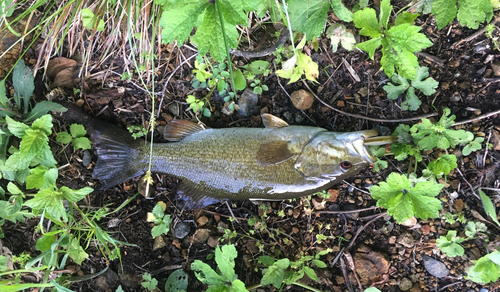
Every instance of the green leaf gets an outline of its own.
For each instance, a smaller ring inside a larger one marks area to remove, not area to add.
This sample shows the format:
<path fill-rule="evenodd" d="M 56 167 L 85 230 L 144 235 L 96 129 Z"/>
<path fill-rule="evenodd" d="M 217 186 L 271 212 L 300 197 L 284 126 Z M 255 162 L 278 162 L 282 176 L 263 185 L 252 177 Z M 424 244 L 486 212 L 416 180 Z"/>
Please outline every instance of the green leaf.
<path fill-rule="evenodd" d="M 57 134 L 56 141 L 60 143 L 66 144 L 72 141 L 72 137 L 69 133 L 65 132 L 60 132 L 58 133 Z"/>
<path fill-rule="evenodd" d="M 428 71 L 429 67 L 419 67 L 417 70 L 415 79 L 412 82 L 412 86 L 419 90 L 423 93 L 428 96 L 434 94 L 439 84 L 439 82 L 438 82 L 432 78 L 428 78 L 424 80 L 424 78 L 428 77 L 429 75 Z"/>
<path fill-rule="evenodd" d="M 454 19 L 457 14 L 456 0 L 435 0 L 432 5 L 432 12 L 436 17 L 436 23 L 439 30 L 440 30 L 450 23 Z"/>
<path fill-rule="evenodd" d="M 153 209 L 152 212 L 155 218 L 159 218 L 160 219 L 164 217 L 164 211 L 162 205 L 159 203 L 157 203 Z"/>
<path fill-rule="evenodd" d="M 423 2 L 418 5 L 417 6 L 417 12 L 424 14 L 428 14 L 431 13 L 432 9 L 432 3 L 436 0 L 424 0 Z"/>
<path fill-rule="evenodd" d="M 482 22 L 491 20 L 491 16 L 493 12 L 493 8 L 490 0 L 458 0 L 458 4 L 459 8 L 457 16 L 457 20 L 463 25 L 473 29 L 477 29 Z"/>
<path fill-rule="evenodd" d="M 350 11 L 343 5 L 341 0 L 332 0 L 331 3 L 331 7 L 336 16 L 341 20 L 345 22 L 351 22 L 352 20 L 353 13 Z"/>
<path fill-rule="evenodd" d="M 0 200 L 0 218 L 2 218 L 6 220 L 12 221 L 13 223 L 22 222 L 24 221 L 24 218 L 29 218 L 33 217 L 33 214 L 25 210 L 22 210 L 10 215 L 8 214 L 7 213 L 8 208 L 11 203 L 6 201 Z"/>
<path fill-rule="evenodd" d="M 53 243 L 55 243 L 56 239 L 55 235 L 51 235 L 45 234 L 38 239 L 35 246 L 37 250 L 42 252 L 50 250 Z"/>
<path fill-rule="evenodd" d="M 87 133 L 83 125 L 77 124 L 72 124 L 70 127 L 70 132 L 72 136 L 72 137 L 76 138 L 85 136 Z"/>
<path fill-rule="evenodd" d="M 91 144 L 90 140 L 86 137 L 80 137 L 72 140 L 72 144 L 74 148 L 74 150 L 83 149 L 83 150 L 90 149 L 91 149 Z"/>
<path fill-rule="evenodd" d="M 326 268 L 327 266 L 323 261 L 316 259 L 314 261 L 313 259 L 313 264 L 317 266 L 319 268 Z"/>
<path fill-rule="evenodd" d="M 26 189 L 42 189 L 52 187 L 54 187 L 58 176 L 58 172 L 57 168 L 52 168 L 48 169 L 44 166 L 40 165 L 35 168 L 30 169 L 30 175 L 26 179 Z"/>
<path fill-rule="evenodd" d="M 30 207 L 35 210 L 42 211 L 45 209 L 45 212 L 58 221 L 61 217 L 63 222 L 67 222 L 67 214 L 65 209 L 63 205 L 63 196 L 62 192 L 55 190 L 51 188 L 47 188 L 39 191 L 35 196 L 35 197 L 25 202 L 24 205 Z"/>
<path fill-rule="evenodd" d="M 402 13 L 397 16 L 394 22 L 395 25 L 398 25 L 406 23 L 410 24 L 414 24 L 414 20 L 420 15 L 417 13 L 411 13 L 404 11 Z"/>
<path fill-rule="evenodd" d="M 215 260 L 221 273 L 227 280 L 232 281 L 235 274 L 234 269 L 235 264 L 234 260 L 237 256 L 236 248 L 232 245 L 223 245 L 221 250 L 220 246 L 215 247 Z"/>
<path fill-rule="evenodd" d="M 171 43 L 177 40 L 178 44 L 183 44 L 187 39 L 189 37 L 198 18 L 210 4 L 207 0 L 187 2 L 182 1 L 175 3 L 169 3 L 164 6 L 159 24 L 162 29 L 161 33 L 163 43 Z"/>
<path fill-rule="evenodd" d="M 483 205 L 483 207 L 487 215 L 499 226 L 500 226 L 500 223 L 497 218 L 497 215 L 495 207 L 492 202 L 490 198 L 481 190 L 479 190 L 479 192 Z"/>
<path fill-rule="evenodd" d="M 377 38 L 382 36 L 382 31 L 377 20 L 376 13 L 374 9 L 370 8 L 365 8 L 362 10 L 360 10 L 354 13 L 352 17 L 354 23 L 355 23 L 356 28 L 361 28 L 360 35 L 368 36 L 372 38 Z"/>
<path fill-rule="evenodd" d="M 178 292 L 187 291 L 188 283 L 189 276 L 182 269 L 178 269 L 171 273 L 168 278 L 165 284 L 165 291 L 168 292 Z"/>
<path fill-rule="evenodd" d="M 399 84 L 397 86 L 391 83 L 389 83 L 382 88 L 387 92 L 387 98 L 392 99 L 396 99 L 398 98 L 400 94 L 404 93 L 410 86 L 406 78 L 397 74 L 394 74 L 391 79 L 395 84 Z"/>
<path fill-rule="evenodd" d="M 97 18 L 94 14 L 89 8 L 86 8 L 81 10 L 82 22 L 84 27 L 90 30 L 94 29 L 96 25 Z M 97 31 L 104 31 L 105 25 L 103 20 L 99 18 L 99 22 L 96 28 Z"/>
<path fill-rule="evenodd" d="M 464 249 L 458 244 L 464 241 L 464 239 L 459 237 L 456 237 L 457 231 L 455 230 L 449 230 L 446 236 L 440 236 L 436 241 L 436 246 L 440 248 L 441 249 L 443 253 L 450 257 L 462 256 L 464 253 Z"/>
<path fill-rule="evenodd" d="M 89 257 L 89 255 L 88 255 L 80 244 L 79 240 L 76 237 L 71 240 L 67 250 L 69 254 L 69 256 L 73 261 L 79 265 L 81 265 L 83 261 Z"/>
<path fill-rule="evenodd" d="M 85 187 L 78 190 L 73 190 L 65 186 L 64 186 L 60 188 L 60 192 L 61 192 L 65 199 L 67 199 L 69 203 L 74 203 L 80 201 L 87 195 L 94 191 L 91 187 Z"/>
<path fill-rule="evenodd" d="M 7 188 L 8 192 L 12 194 L 13 195 L 20 195 L 24 194 L 22 192 L 14 183 L 10 182 L 9 182 L 7 186 Z"/>
<path fill-rule="evenodd" d="M 414 87 L 410 87 L 407 92 L 406 96 L 406 100 L 401 103 L 401 106 L 403 110 L 407 110 L 414 111 L 418 110 L 422 102 L 419 99 L 416 95 L 415 93 L 415 89 Z"/>
<path fill-rule="evenodd" d="M 240 69 L 236 70 L 234 75 L 234 79 L 235 85 L 234 83 L 235 90 L 243 90 L 245 89 L 247 85 L 246 80 Z"/>
<path fill-rule="evenodd" d="M 392 10 L 393 5 L 390 5 L 390 0 L 382 0 L 380 3 L 379 27 L 380 26 L 386 29 L 387 29 L 388 25 L 389 18 Z"/>
<path fill-rule="evenodd" d="M 42 101 L 38 103 L 37 103 L 33 109 L 31 110 L 23 121 L 26 123 L 32 121 L 41 117 L 46 114 L 50 111 L 57 111 L 66 112 L 67 108 L 57 103 L 50 101 Z"/>
<path fill-rule="evenodd" d="M 476 151 L 481 149 L 481 144 L 484 140 L 484 138 L 482 137 L 476 137 L 474 141 L 472 141 L 466 145 L 462 151 L 462 152 L 464 156 L 468 156 L 472 151 Z M 470 133 L 469 131 L 468 133 Z"/>
<path fill-rule="evenodd" d="M 374 59 L 374 55 L 375 51 L 382 43 L 383 38 L 379 37 L 380 38 L 374 38 L 370 40 L 360 43 L 356 44 L 355 47 L 360 49 L 369 53 L 369 57 L 372 59 Z"/>
<path fill-rule="evenodd" d="M 14 94 L 15 97 L 30 98 L 35 90 L 33 71 L 29 68 L 25 66 L 24 60 L 20 59 L 17 64 L 14 68 L 12 79 L 13 84 L 15 89 Z"/>
<path fill-rule="evenodd" d="M 453 169 L 457 168 L 457 159 L 455 155 L 450 154 L 446 154 L 441 156 L 437 159 L 429 163 L 428 168 L 431 172 L 435 174 L 440 176 L 444 175 L 448 175 Z"/>
<path fill-rule="evenodd" d="M 19 138 L 22 138 L 25 134 L 27 132 L 25 131 L 30 129 L 30 127 L 25 124 L 14 120 L 8 116 L 6 116 L 6 119 L 5 119 L 8 126 L 9 131 L 15 136 Z"/>
<path fill-rule="evenodd" d="M 231 284 L 230 292 L 248 292 L 248 291 L 245 286 L 245 285 L 241 280 L 237 279 L 233 281 L 232 282 L 232 286 Z"/>
<path fill-rule="evenodd" d="M 31 161 L 32 160 L 28 160 L 19 152 L 13 153 L 15 154 L 10 155 L 8 159 L 6 160 L 5 165 L 3 171 L 15 171 L 25 169 L 27 169 Z"/>
<path fill-rule="evenodd" d="M 169 230 L 169 228 L 164 224 L 158 224 L 160 225 L 156 225 L 152 228 L 151 233 L 153 237 L 154 238 L 155 238 L 163 234 L 167 234 Z"/>
<path fill-rule="evenodd" d="M 211 56 L 217 61 L 222 62 L 226 56 L 226 51 L 223 32 L 221 23 L 213 5 L 211 5 L 206 8 L 202 23 L 198 28 L 193 39 L 193 40 L 198 46 L 199 54 L 204 55 L 209 51 Z M 229 48 L 235 48 L 237 45 L 238 33 L 234 25 L 230 25 L 225 19 L 224 22 L 225 32 Z"/>
<path fill-rule="evenodd" d="M 441 185 L 426 181 L 417 183 L 412 188 L 410 182 L 405 176 L 395 173 L 391 173 L 386 181 L 370 188 L 370 192 L 373 198 L 377 200 L 377 205 L 386 208 L 388 213 L 393 216 L 398 222 L 402 222 L 414 216 L 427 220 L 429 217 L 436 218 L 439 216 L 439 212 L 442 208 L 441 202 L 437 199 L 433 197 L 438 195 L 443 186 Z"/>
<path fill-rule="evenodd" d="M 499 277 L 500 264 L 499 266 L 498 259 L 500 253 L 499 251 L 495 251 L 491 253 L 480 258 L 470 269 L 467 276 L 465 278 L 473 281 L 477 283 L 486 284 L 492 282 L 496 282 Z M 497 260 L 496 263 L 492 259 Z"/>
<path fill-rule="evenodd" d="M 30 161 L 36 155 L 41 152 L 43 148 L 48 142 L 48 138 L 46 134 L 40 130 L 34 130 L 30 129 L 26 130 L 26 134 L 21 141 L 20 146 L 20 152 L 25 160 Z"/>
<path fill-rule="evenodd" d="M 307 36 L 307 40 L 312 40 L 316 35 L 316 37 L 320 35 L 324 29 L 327 13 L 330 7 L 329 1 L 317 0 L 310 0 L 305 2 L 302 0 L 291 0 L 288 5 L 288 9 L 290 20 L 292 30 L 304 32 Z"/>
<path fill-rule="evenodd" d="M 283 282 L 284 276 L 284 270 L 288 267 L 290 263 L 288 259 L 285 258 L 277 261 L 267 269 L 263 271 L 265 271 L 265 273 L 261 280 L 261 285 L 265 286 L 266 285 L 272 284 L 275 288 L 279 289 L 281 286 Z"/>
<path fill-rule="evenodd" d="M 51 134 L 52 126 L 53 128 L 52 120 L 52 116 L 50 115 L 45 115 L 35 120 L 32 124 L 32 129 L 34 130 L 38 130 L 43 131 L 44 134 L 49 135 Z"/>
<path fill-rule="evenodd" d="M 247 23 L 247 14 L 243 11 L 244 3 L 249 1 L 240 0 L 222 1 L 218 0 L 220 4 L 223 17 L 227 23 L 234 25 L 243 25 Z"/>
<path fill-rule="evenodd" d="M 191 265 L 191 269 L 194 271 L 198 271 L 199 272 L 195 272 L 196 277 L 203 283 L 209 285 L 225 284 L 226 279 L 220 275 L 215 272 L 209 265 L 199 260 L 195 260 Z"/>

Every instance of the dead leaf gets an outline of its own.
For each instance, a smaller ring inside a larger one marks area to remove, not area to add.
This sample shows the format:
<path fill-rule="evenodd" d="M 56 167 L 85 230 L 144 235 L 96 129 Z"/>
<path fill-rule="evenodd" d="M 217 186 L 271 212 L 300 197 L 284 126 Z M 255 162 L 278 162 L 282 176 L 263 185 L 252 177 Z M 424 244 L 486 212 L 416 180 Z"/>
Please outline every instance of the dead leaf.
<path fill-rule="evenodd" d="M 48 65 L 46 69 L 46 74 L 49 79 L 53 81 L 50 85 L 51 90 L 58 87 L 62 87 L 70 89 L 77 87 L 79 87 L 81 80 L 78 76 L 80 66 L 78 65 L 77 61 L 70 59 L 62 57 L 57 57 L 50 60 Z M 84 81 L 84 89 L 87 90 L 88 89 L 88 85 Z"/>

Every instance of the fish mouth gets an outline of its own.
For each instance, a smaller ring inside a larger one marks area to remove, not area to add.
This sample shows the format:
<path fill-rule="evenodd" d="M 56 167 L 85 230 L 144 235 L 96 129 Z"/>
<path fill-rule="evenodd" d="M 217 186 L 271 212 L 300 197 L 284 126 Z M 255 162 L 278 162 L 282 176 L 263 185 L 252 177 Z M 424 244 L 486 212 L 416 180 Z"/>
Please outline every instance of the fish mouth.
<path fill-rule="evenodd" d="M 362 135 L 363 139 L 358 140 L 353 143 L 354 148 L 355 148 L 359 155 L 363 156 L 367 158 L 373 162 L 377 160 L 377 159 L 370 151 L 366 146 L 377 146 L 389 144 L 394 142 L 398 140 L 398 136 L 378 136 L 377 130 L 374 129 L 365 131 Z"/>

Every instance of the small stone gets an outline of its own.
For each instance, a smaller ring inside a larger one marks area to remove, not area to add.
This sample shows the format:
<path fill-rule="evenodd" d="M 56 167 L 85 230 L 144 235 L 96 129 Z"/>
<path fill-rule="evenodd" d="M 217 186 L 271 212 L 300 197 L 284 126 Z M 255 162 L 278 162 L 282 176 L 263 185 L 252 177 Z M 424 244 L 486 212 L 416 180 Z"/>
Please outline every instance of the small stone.
<path fill-rule="evenodd" d="M 89 150 L 84 150 L 82 160 L 82 165 L 85 167 L 87 167 L 92 161 L 91 155 Z"/>
<path fill-rule="evenodd" d="M 82 107 L 84 105 L 85 101 L 82 99 L 78 99 L 76 102 L 76 104 L 78 107 Z"/>
<path fill-rule="evenodd" d="M 407 291 L 412 288 L 412 283 L 408 278 L 404 278 L 400 280 L 399 288 L 403 291 Z"/>
<path fill-rule="evenodd" d="M 339 192 L 339 190 L 335 189 L 330 189 L 328 190 L 329 198 L 327 200 L 330 202 L 336 202 L 338 198 Z"/>
<path fill-rule="evenodd" d="M 498 61 L 493 63 L 492 62 L 491 66 L 493 73 L 495 77 L 500 77 L 500 61 Z"/>
<path fill-rule="evenodd" d="M 443 262 L 438 261 L 433 258 L 426 255 L 424 255 L 423 258 L 424 262 L 424 266 L 427 271 L 430 274 L 436 277 L 441 278 L 445 277 L 449 274 L 449 270 Z"/>
<path fill-rule="evenodd" d="M 115 284 L 117 284 L 120 279 L 116 272 L 110 269 L 109 269 L 101 275 L 97 277 L 96 282 L 97 287 L 101 290 L 104 291 L 109 290 L 107 289 L 115 288 Z"/>
<path fill-rule="evenodd" d="M 180 111 L 179 106 L 176 102 L 172 103 L 168 106 L 168 108 L 169 112 L 173 114 L 175 116 L 179 116 Z"/>
<path fill-rule="evenodd" d="M 431 229 L 432 228 L 428 225 L 422 225 L 420 229 L 421 229 L 422 233 L 422 234 L 427 235 L 430 233 Z"/>
<path fill-rule="evenodd" d="M 198 227 L 201 227 L 207 224 L 209 220 L 208 219 L 206 216 L 201 216 L 201 217 L 197 219 Z"/>
<path fill-rule="evenodd" d="M 339 100 L 337 103 L 337 107 L 344 107 L 345 106 L 345 102 L 343 100 Z"/>
<path fill-rule="evenodd" d="M 309 109 L 313 105 L 314 99 L 314 98 L 313 94 L 305 90 L 301 89 L 301 90 L 294 91 L 291 95 L 291 100 L 293 104 L 297 109 L 301 110 L 305 110 Z"/>
<path fill-rule="evenodd" d="M 258 99 L 258 95 L 255 93 L 250 89 L 245 89 L 245 90 L 242 94 L 238 100 L 238 104 L 239 108 L 238 113 L 243 116 L 248 117 L 255 114 L 259 112 L 259 110 L 257 107 Z"/>
<path fill-rule="evenodd" d="M 454 204 L 454 209 L 455 207 L 456 211 L 460 212 L 462 211 L 464 207 L 464 203 L 462 199 L 457 199 Z"/>
<path fill-rule="evenodd" d="M 396 236 L 391 236 L 389 239 L 389 244 L 395 244 L 396 242 L 396 238 L 397 240 Z"/>
<path fill-rule="evenodd" d="M 154 240 L 153 247 L 153 251 L 160 249 L 166 246 L 166 244 L 162 236 L 157 236 Z"/>
<path fill-rule="evenodd" d="M 182 239 L 188 235 L 190 231 L 190 227 L 189 224 L 182 222 L 180 222 L 180 223 L 176 225 L 174 232 L 175 237 L 181 239 Z"/>
<path fill-rule="evenodd" d="M 206 229 L 197 229 L 193 237 L 194 241 L 199 243 L 203 243 L 207 241 L 210 235 L 210 230 Z"/>
<path fill-rule="evenodd" d="M 215 236 L 210 236 L 208 239 L 207 243 L 211 248 L 215 248 L 219 243 L 219 237 Z"/>
<path fill-rule="evenodd" d="M 291 122 L 293 119 L 293 114 L 291 112 L 287 111 L 283 113 L 283 115 L 285 118 L 287 120 Z"/>
<path fill-rule="evenodd" d="M 405 247 L 410 248 L 414 247 L 415 241 L 410 233 L 405 233 L 401 235 L 400 235 L 397 240 L 397 243 Z"/>

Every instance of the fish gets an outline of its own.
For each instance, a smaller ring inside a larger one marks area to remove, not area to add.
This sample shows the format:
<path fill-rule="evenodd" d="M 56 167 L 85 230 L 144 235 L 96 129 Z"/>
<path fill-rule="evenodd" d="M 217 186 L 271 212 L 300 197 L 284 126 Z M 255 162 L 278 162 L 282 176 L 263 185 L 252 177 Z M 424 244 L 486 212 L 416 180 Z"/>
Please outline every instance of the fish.
<path fill-rule="evenodd" d="M 151 172 L 169 175 L 181 180 L 178 189 L 191 199 L 190 208 L 203 206 L 219 200 L 279 200 L 303 197 L 331 187 L 341 181 L 358 173 L 376 160 L 367 146 L 388 144 L 396 139 L 392 136 L 377 136 L 377 130 L 368 130 L 352 132 L 334 132 L 318 127 L 292 125 L 271 114 L 261 114 L 264 128 L 243 128 L 239 127 L 212 129 L 188 120 L 174 120 L 166 125 L 164 133 L 165 143 L 146 143 L 132 138 L 129 132 L 114 125 L 96 121 L 86 116 L 73 113 L 67 114 L 75 121 L 84 124 L 90 132 L 92 141 L 98 157 L 93 172 L 93 178 L 103 181 L 100 189 L 107 189 L 127 180 L 143 175 L 148 169 L 151 154 Z"/>

